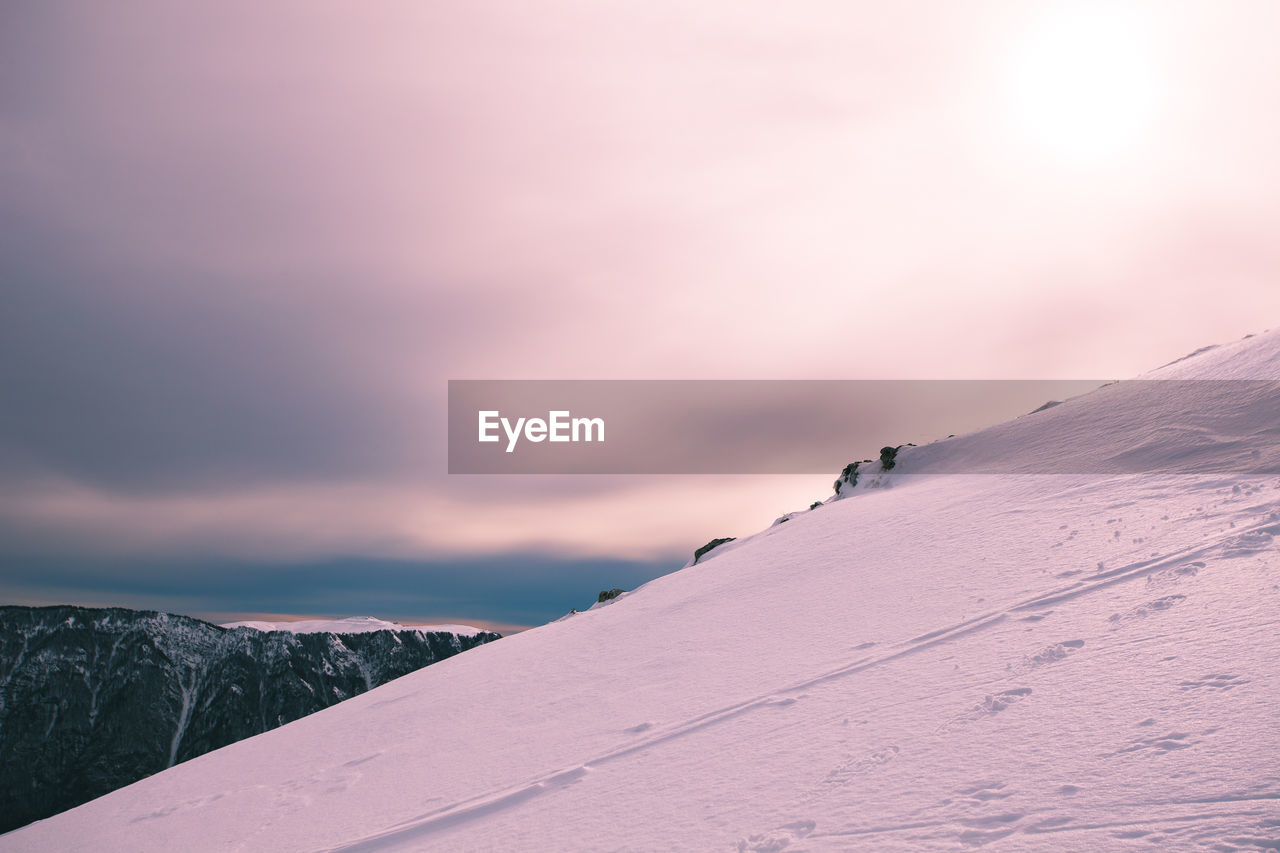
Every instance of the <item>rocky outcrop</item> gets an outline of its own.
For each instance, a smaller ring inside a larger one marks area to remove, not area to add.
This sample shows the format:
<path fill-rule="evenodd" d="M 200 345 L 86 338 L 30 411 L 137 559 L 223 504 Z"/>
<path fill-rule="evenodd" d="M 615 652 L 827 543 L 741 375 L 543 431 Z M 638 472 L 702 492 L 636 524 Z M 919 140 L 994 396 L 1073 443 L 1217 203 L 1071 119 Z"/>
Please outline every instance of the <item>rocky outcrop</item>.
<path fill-rule="evenodd" d="M 840 495 L 846 486 L 851 487 L 856 486 L 858 477 L 858 472 L 861 464 L 867 463 L 871 460 L 864 460 L 850 463 L 843 468 L 833 485 L 834 494 Z"/>
<path fill-rule="evenodd" d="M 880 457 L 881 467 L 883 471 L 888 471 L 893 469 L 896 464 L 896 457 L 898 452 L 902 446 L 885 446 L 880 451 Z"/>
<path fill-rule="evenodd" d="M 697 564 L 702 557 L 714 549 L 726 543 L 734 541 L 734 537 L 727 537 L 713 539 L 703 546 L 697 549 L 694 553 L 693 564 Z"/>

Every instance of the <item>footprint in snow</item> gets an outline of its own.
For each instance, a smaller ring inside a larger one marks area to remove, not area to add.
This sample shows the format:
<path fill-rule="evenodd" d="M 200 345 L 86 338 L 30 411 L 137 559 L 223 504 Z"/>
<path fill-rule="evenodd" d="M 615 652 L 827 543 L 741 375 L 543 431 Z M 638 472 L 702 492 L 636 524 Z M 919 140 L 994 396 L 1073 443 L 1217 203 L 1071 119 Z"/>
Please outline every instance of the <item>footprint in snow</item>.
<path fill-rule="evenodd" d="M 1226 691 L 1238 686 L 1249 683 L 1249 680 L 1236 675 L 1228 674 L 1209 674 L 1198 680 L 1180 681 L 1180 686 L 1183 690 L 1200 689 L 1208 689 Z"/>
<path fill-rule="evenodd" d="M 900 753 L 900 748 L 894 744 L 861 756 L 850 756 L 840 765 L 827 774 L 824 782 L 828 784 L 844 785 L 855 776 L 867 774 L 892 761 Z"/>
<path fill-rule="evenodd" d="M 1049 610 L 1041 613 L 1032 614 L 1021 618 L 1019 621 L 1028 622 L 1038 622 L 1042 620 L 1053 613 L 1055 611 Z"/>
<path fill-rule="evenodd" d="M 1201 561 L 1195 561 L 1153 573 L 1147 577 L 1147 585 L 1154 585 L 1164 584 L 1178 581 L 1190 577 L 1195 577 L 1201 569 L 1205 568 L 1206 564 Z"/>
<path fill-rule="evenodd" d="M 1030 688 L 1016 688 L 987 695 L 983 700 L 966 711 L 943 724 L 937 731 L 943 733 L 1000 713 L 1009 707 L 1023 700 L 1033 692 Z"/>
<path fill-rule="evenodd" d="M 741 853 L 778 853 L 791 847 L 792 843 L 810 835 L 816 827 L 816 822 L 812 820 L 799 820 L 779 827 L 771 832 L 754 834 L 738 841 L 737 850 Z"/>
<path fill-rule="evenodd" d="M 1060 661 L 1077 651 L 1085 645 L 1085 640 L 1076 639 L 1059 642 L 1045 647 L 1035 654 L 1023 658 L 1022 668 L 1027 670 L 1034 669 Z"/>
<path fill-rule="evenodd" d="M 1201 742 L 1197 740 L 1190 740 L 1190 734 L 1183 732 L 1170 732 L 1163 735 L 1135 739 L 1127 746 L 1112 753 L 1102 756 L 1107 758 L 1130 754 L 1141 754 L 1151 757 L 1192 747 Z"/>
<path fill-rule="evenodd" d="M 1151 614 L 1167 610 L 1184 600 L 1187 596 L 1180 594 L 1172 594 L 1133 608 L 1123 614 L 1114 614 L 1107 620 L 1113 624 L 1113 630 L 1126 622 L 1147 617 Z"/>
<path fill-rule="evenodd" d="M 1253 555 L 1261 551 L 1268 550 L 1273 546 L 1273 535 L 1268 532 L 1262 531 L 1254 533 L 1247 533 L 1234 537 L 1227 541 L 1221 546 L 1223 557 L 1228 559 Z"/>
<path fill-rule="evenodd" d="M 970 800 L 970 805 L 977 806 L 993 801 L 1006 799 L 1014 795 L 1012 791 L 1005 791 L 1006 783 L 1002 781 L 984 781 L 959 789 L 955 793 Z"/>
<path fill-rule="evenodd" d="M 985 715 L 993 715 L 1020 701 L 1033 692 L 1030 688 L 1016 688 L 988 696 L 976 707 Z"/>
<path fill-rule="evenodd" d="M 1022 813 L 1005 813 L 970 819 L 963 819 L 957 822 L 965 828 L 957 834 L 956 839 L 962 844 L 969 847 L 977 847 L 984 846 L 1014 834 L 1020 829 L 1015 825 L 1026 816 Z"/>

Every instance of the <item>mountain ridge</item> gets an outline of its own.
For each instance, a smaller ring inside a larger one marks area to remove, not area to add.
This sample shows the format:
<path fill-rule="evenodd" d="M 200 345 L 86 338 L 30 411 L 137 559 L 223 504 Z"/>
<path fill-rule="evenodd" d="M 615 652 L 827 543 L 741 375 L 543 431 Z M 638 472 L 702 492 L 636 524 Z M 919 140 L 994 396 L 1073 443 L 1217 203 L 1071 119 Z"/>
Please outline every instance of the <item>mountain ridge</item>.
<path fill-rule="evenodd" d="M 9 829 L 60 811 L 235 741 L 269 730 L 498 636 L 485 631 L 464 635 L 416 630 L 301 634 L 219 626 L 196 618 L 154 611 L 56 605 L 43 607 L 0 606 L 0 779 L 2 828 Z"/>
<path fill-rule="evenodd" d="M 1280 842 L 1280 780 L 1267 759 L 1280 754 L 1274 709 L 1280 701 L 1280 559 L 1280 478 L 1247 467 L 1205 471 L 1184 464 L 1188 428 L 1210 429 L 1209 456 L 1231 460 L 1233 435 L 1268 439 L 1280 394 L 1260 385 L 1259 398 L 1207 413 L 1199 424 L 1162 423 L 1120 384 L 969 439 L 1030 460 L 1066 421 L 1107 400 L 1118 432 L 1093 431 L 1094 440 L 1140 436 L 1153 464 L 1128 472 L 911 473 L 920 453 L 969 452 L 951 439 L 900 453 L 896 465 L 839 496 L 592 609 L 450 659 L 252 740 L 242 741 L 0 839 L 0 850 L 196 849 L 349 850 L 635 849 L 848 850 L 1272 849 Z M 1270 379 L 1280 376 L 1280 337 L 1274 332 L 1177 362 L 1175 379 Z"/>

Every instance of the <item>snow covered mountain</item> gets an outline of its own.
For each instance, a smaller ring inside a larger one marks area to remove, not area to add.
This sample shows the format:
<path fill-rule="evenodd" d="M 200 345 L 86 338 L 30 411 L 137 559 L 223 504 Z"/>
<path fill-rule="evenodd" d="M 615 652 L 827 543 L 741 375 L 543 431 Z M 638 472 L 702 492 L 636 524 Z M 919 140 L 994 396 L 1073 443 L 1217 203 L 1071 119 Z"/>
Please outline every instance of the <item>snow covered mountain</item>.
<path fill-rule="evenodd" d="M 223 628 L 249 628 L 261 631 L 284 631 L 296 634 L 326 633 L 343 635 L 379 631 L 431 633 L 445 633 L 471 636 L 483 632 L 474 626 L 453 624 L 407 625 L 371 617 L 347 617 L 340 619 L 302 620 L 284 621 L 242 621 L 223 624 Z"/>
<path fill-rule="evenodd" d="M 154 612 L 64 607 L 0 607 L 0 828 L 8 830 L 79 804 L 201 754 L 287 723 L 498 636 L 460 626 L 411 628 L 377 620 L 335 621 L 310 634 L 271 630 L 273 624 L 230 630 L 188 617 Z"/>
<path fill-rule="evenodd" d="M 1121 382 L 984 432 L 899 451 L 892 469 L 873 461 L 836 499 L 706 553 L 697 563 L 587 611 L 455 657 L 264 735 L 202 756 L 63 814 L 0 838 L 0 850 L 342 850 L 950 850 L 1243 850 L 1280 848 L 1280 559 L 1280 477 L 1270 465 L 1280 418 L 1280 385 L 1207 382 L 1171 403 L 1142 383 Z M 1280 334 L 1274 332 L 1200 353 L 1142 378 L 1153 380 L 1280 378 Z M 1045 469 L 1061 453 L 1073 454 L 1070 465 Z M 1008 473 L 970 473 L 996 463 Z"/>

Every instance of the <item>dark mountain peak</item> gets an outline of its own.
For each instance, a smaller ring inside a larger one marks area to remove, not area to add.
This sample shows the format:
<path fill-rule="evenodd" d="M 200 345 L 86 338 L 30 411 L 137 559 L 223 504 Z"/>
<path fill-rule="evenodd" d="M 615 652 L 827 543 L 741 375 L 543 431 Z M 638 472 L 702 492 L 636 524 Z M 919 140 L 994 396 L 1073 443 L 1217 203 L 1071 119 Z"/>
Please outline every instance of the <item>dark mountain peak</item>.
<path fill-rule="evenodd" d="M 302 634 L 223 627 L 192 617 L 153 611 L 61 605 L 41 607 L 0 606 L 0 819 L 0 832 L 67 809 L 178 763 L 305 716 L 432 663 L 500 637 L 489 631 L 471 635 L 416 630 Z"/>

